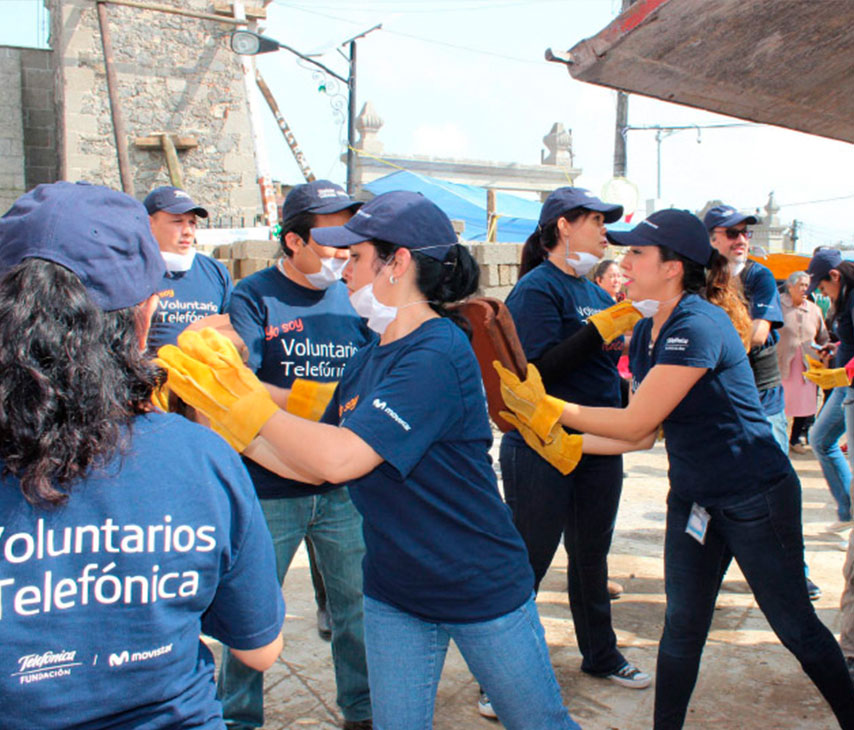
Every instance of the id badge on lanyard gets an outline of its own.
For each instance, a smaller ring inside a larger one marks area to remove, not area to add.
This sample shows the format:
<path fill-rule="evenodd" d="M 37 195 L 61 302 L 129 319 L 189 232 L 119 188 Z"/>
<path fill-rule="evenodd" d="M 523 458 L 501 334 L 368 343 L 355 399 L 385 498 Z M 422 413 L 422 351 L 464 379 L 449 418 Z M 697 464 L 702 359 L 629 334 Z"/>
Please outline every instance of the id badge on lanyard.
<path fill-rule="evenodd" d="M 702 507 L 693 502 L 689 517 L 684 531 L 702 545 L 704 545 L 708 526 L 710 519 L 709 513 Z"/>

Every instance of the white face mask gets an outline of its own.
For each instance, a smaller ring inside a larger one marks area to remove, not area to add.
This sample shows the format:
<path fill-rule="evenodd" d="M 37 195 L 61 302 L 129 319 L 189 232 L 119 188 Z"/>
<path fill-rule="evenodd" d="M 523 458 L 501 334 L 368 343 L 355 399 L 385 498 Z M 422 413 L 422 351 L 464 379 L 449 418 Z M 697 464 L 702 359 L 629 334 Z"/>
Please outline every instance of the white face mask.
<path fill-rule="evenodd" d="M 161 251 L 161 255 L 164 261 L 167 271 L 171 273 L 184 272 L 189 270 L 193 263 L 196 253 L 196 249 L 192 249 L 186 254 L 180 254 L 172 252 Z"/>
<path fill-rule="evenodd" d="M 569 253 L 567 243 L 567 254 L 565 258 L 567 264 L 573 268 L 578 276 L 583 277 L 588 273 L 599 263 L 600 259 L 594 255 L 586 252 L 575 252 Z"/>
<path fill-rule="evenodd" d="M 651 299 L 636 301 L 632 301 L 632 306 L 639 311 L 644 318 L 653 317 L 658 311 L 662 303 L 669 303 L 677 299 L 683 295 L 680 294 L 675 297 L 669 299 L 662 302 L 658 300 Z"/>
<path fill-rule="evenodd" d="M 327 289 L 333 284 L 341 279 L 344 269 L 348 263 L 348 259 L 333 257 L 328 258 L 320 258 L 321 268 L 318 272 L 312 273 L 304 274 L 309 283 L 319 289 Z"/>
<path fill-rule="evenodd" d="M 381 336 L 388 326 L 397 316 L 397 308 L 382 304 L 376 298 L 373 292 L 373 284 L 371 283 L 359 289 L 350 296 L 350 303 L 360 316 L 367 319 L 367 326 Z"/>

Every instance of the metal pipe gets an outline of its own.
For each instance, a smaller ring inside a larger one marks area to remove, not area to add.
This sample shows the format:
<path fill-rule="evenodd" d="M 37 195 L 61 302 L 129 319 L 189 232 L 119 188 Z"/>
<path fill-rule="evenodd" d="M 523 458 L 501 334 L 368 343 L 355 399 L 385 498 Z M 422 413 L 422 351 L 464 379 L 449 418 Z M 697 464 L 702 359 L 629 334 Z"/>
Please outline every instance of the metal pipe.
<path fill-rule="evenodd" d="M 126 134 L 117 91 L 118 84 L 113 59 L 113 53 L 105 3 L 99 0 L 97 8 L 100 31 L 104 56 L 108 94 L 117 155 L 120 178 L 123 191 L 129 195 L 134 196 L 134 187 L 130 167 Z"/>
<path fill-rule="evenodd" d="M 348 110 L 348 138 L 347 161 L 347 175 L 346 188 L 349 195 L 353 196 L 355 181 L 355 142 L 356 98 L 356 38 L 349 42 L 349 70 L 348 85 L 349 89 Z"/>

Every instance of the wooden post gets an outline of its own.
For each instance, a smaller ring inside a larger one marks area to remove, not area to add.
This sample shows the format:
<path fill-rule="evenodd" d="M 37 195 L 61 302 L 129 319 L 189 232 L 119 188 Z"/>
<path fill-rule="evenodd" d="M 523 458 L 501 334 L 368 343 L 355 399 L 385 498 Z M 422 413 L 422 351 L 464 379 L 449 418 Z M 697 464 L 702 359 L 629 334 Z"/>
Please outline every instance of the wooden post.
<path fill-rule="evenodd" d="M 172 185 L 179 188 L 183 189 L 182 169 L 178 158 L 176 148 L 169 134 L 164 133 L 160 135 L 162 147 L 166 161 L 167 167 Z"/>
<path fill-rule="evenodd" d="M 486 242 L 495 242 L 497 235 L 496 200 L 495 190 L 491 189 L 487 189 L 487 231 Z"/>
<path fill-rule="evenodd" d="M 106 7 L 105 3 L 99 0 L 97 8 L 100 31 L 104 56 L 108 93 L 121 182 L 123 191 L 127 194 L 133 196 L 134 188 L 129 161 L 126 135 L 122 113 L 119 103 L 116 72 L 113 63 L 113 54 Z"/>

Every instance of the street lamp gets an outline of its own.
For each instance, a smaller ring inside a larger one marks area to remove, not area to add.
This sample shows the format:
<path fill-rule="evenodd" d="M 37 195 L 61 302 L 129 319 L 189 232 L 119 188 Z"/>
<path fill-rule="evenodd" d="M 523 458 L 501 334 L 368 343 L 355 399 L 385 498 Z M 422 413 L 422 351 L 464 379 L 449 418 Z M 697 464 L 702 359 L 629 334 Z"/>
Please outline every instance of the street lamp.
<path fill-rule="evenodd" d="M 347 194 L 353 194 L 355 174 L 355 155 L 354 151 L 355 139 L 356 77 L 356 41 L 374 31 L 383 28 L 381 23 L 343 42 L 341 46 L 348 46 L 349 54 L 343 56 L 348 62 L 348 76 L 345 78 L 317 60 L 269 37 L 246 30 L 236 30 L 232 32 L 230 43 L 232 51 L 239 55 L 256 55 L 279 50 L 285 50 L 322 70 L 348 87 L 348 138 L 347 161 Z"/>

